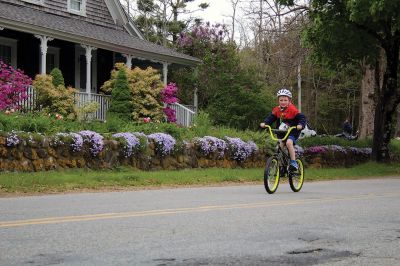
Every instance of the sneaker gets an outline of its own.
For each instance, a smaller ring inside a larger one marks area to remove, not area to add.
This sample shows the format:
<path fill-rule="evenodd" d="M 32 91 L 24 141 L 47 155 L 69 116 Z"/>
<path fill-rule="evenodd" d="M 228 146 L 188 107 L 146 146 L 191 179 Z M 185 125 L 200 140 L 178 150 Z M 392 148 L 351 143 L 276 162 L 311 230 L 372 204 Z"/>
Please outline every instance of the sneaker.
<path fill-rule="evenodd" d="M 291 160 L 290 165 L 289 167 L 291 171 L 297 171 L 298 169 L 298 165 L 296 161 L 295 160 Z"/>

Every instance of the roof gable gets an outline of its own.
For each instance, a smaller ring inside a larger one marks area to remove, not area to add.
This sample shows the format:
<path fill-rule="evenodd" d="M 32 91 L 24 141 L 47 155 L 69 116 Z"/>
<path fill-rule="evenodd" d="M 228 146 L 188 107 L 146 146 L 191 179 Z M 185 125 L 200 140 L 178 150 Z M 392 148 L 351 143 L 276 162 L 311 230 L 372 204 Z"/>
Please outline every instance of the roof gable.
<path fill-rule="evenodd" d="M 115 23 L 123 25 L 126 30 L 133 36 L 139 37 L 140 39 L 144 39 L 141 33 L 136 27 L 134 24 L 132 19 L 127 15 L 122 6 L 119 0 L 108 0 L 110 1 L 105 1 L 106 4 L 110 13 L 113 18 Z"/>
<path fill-rule="evenodd" d="M 39 1 L 27 0 L 0 0 L 0 2 L 4 2 L 11 4 L 27 7 L 48 13 L 60 16 L 77 19 L 104 27 L 126 31 L 131 35 L 143 39 L 143 38 L 140 32 L 133 24 L 132 20 L 127 15 L 120 4 L 119 0 L 84 0 L 85 10 L 84 14 L 79 14 L 69 11 L 68 4 L 69 0 L 43 0 Z"/>

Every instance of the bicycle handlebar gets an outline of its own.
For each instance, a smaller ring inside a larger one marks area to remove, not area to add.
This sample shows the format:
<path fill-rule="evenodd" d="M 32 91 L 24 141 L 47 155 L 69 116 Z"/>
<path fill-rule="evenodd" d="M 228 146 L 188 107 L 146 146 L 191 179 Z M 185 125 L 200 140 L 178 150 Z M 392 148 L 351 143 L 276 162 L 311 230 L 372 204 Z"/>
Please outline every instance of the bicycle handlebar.
<path fill-rule="evenodd" d="M 297 128 L 295 126 L 291 127 L 287 130 L 272 129 L 271 126 L 267 125 L 266 124 L 264 128 L 268 128 L 269 130 L 270 135 L 272 139 L 278 141 L 280 140 L 285 141 L 289 135 L 292 130 Z M 272 132 L 276 133 L 274 134 L 282 133 L 286 133 L 284 137 L 280 139 L 275 137 L 275 136 Z"/>

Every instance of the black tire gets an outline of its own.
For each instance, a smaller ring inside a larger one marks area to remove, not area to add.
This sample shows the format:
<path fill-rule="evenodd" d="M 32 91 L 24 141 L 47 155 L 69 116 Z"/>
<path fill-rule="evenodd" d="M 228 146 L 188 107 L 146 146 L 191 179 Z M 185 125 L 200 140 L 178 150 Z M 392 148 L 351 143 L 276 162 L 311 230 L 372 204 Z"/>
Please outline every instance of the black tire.
<path fill-rule="evenodd" d="M 279 162 L 277 158 L 275 157 L 269 157 L 267 161 L 264 173 L 264 185 L 265 189 L 269 194 L 273 194 L 277 189 L 279 185 L 280 174 L 279 171 Z"/>
<path fill-rule="evenodd" d="M 290 172 L 289 177 L 289 183 L 291 188 L 293 192 L 299 192 L 301 189 L 303 185 L 304 181 L 304 165 L 301 159 L 296 159 L 296 160 L 298 164 L 298 170 L 296 171 Z"/>

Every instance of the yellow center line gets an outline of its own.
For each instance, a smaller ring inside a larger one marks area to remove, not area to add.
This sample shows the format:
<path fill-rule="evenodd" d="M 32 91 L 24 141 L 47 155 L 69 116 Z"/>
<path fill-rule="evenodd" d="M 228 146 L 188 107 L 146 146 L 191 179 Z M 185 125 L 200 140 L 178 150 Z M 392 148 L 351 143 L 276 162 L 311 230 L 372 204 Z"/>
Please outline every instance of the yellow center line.
<path fill-rule="evenodd" d="M 399 192 L 394 192 L 392 193 L 387 193 L 378 195 L 373 193 L 360 195 L 344 197 L 333 197 L 309 199 L 297 200 L 276 201 L 272 202 L 260 202 L 236 204 L 203 206 L 183 208 L 138 211 L 130 212 L 110 213 L 106 213 L 86 215 L 52 217 L 45 218 L 7 221 L 0 221 L 0 228 L 19 227 L 29 225 L 49 224 L 86 221 L 124 218 L 139 217 L 176 214 L 183 213 L 204 212 L 208 211 L 223 210 L 236 209 L 257 208 L 279 206 L 284 206 L 328 202 L 352 200 L 357 200 L 369 198 L 387 197 L 400 196 Z"/>

